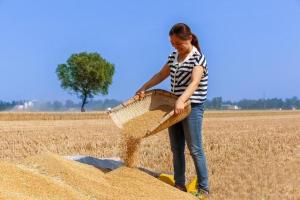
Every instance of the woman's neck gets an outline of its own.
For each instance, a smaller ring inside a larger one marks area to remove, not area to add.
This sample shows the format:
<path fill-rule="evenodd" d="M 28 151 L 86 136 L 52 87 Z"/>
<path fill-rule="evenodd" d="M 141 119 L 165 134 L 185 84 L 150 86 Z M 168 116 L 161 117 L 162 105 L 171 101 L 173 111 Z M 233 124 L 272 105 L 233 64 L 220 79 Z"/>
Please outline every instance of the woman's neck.
<path fill-rule="evenodd" d="M 188 54 L 192 51 L 193 47 L 192 44 L 187 51 L 183 52 L 178 52 L 178 62 L 180 62 L 184 60 Z"/>

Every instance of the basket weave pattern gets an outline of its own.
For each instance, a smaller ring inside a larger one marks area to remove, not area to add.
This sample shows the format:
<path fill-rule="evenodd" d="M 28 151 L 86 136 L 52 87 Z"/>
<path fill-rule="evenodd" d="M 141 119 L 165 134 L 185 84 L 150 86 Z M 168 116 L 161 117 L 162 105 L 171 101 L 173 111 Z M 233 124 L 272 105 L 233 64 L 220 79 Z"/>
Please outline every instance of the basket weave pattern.
<path fill-rule="evenodd" d="M 170 106 L 173 108 L 178 97 L 172 93 L 164 90 L 159 89 L 155 89 L 146 92 L 144 98 L 139 100 L 132 98 L 118 106 L 112 109 L 110 114 L 109 114 L 111 118 L 118 127 L 122 129 L 124 124 L 130 120 L 142 115 L 147 112 L 161 106 L 165 105 Z M 155 125 L 148 130 L 145 137 L 152 135 L 167 128 L 180 121 L 187 117 L 191 110 L 190 100 L 185 103 L 184 111 L 180 114 L 174 114 L 174 110 L 172 109 L 165 115 L 161 117 Z"/>

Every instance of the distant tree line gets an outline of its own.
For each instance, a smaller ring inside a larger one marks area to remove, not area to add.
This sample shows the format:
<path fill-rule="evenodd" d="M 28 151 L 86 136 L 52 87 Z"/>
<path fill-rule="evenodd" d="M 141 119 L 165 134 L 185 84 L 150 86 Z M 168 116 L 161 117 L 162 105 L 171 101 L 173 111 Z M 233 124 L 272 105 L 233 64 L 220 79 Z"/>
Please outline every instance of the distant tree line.
<path fill-rule="evenodd" d="M 276 98 L 264 99 L 256 99 L 258 100 L 250 99 L 244 99 L 237 101 L 225 101 L 220 97 L 216 97 L 209 99 L 205 102 L 205 109 L 215 109 L 217 110 L 228 109 L 228 106 L 235 106 L 241 109 L 247 110 L 256 109 L 300 109 L 300 99 L 296 97 L 289 98 L 285 99 Z M 34 102 L 32 107 L 28 107 L 28 111 L 80 111 L 82 106 L 82 102 L 75 102 L 71 100 L 67 100 L 64 102 L 58 101 L 38 102 Z M 86 106 L 86 111 L 101 111 L 106 109 L 110 107 L 112 108 L 122 103 L 123 102 L 113 99 L 106 99 L 104 100 L 91 100 Z M 19 105 L 23 105 L 26 101 L 18 101 L 6 102 L 0 100 L 0 111 L 8 111 L 14 109 Z"/>
<path fill-rule="evenodd" d="M 236 106 L 240 109 L 269 109 L 300 109 L 300 100 L 296 97 L 289 98 L 285 99 L 284 100 L 279 98 L 261 99 L 256 99 L 258 100 L 252 99 L 244 99 L 237 101 L 224 101 L 223 102 L 222 97 L 215 97 L 210 100 L 205 101 L 205 105 L 206 109 L 223 109 L 227 108 L 228 105 L 235 106 Z"/>
<path fill-rule="evenodd" d="M 65 102 L 57 101 L 35 102 L 34 102 L 25 108 L 21 106 L 25 104 L 29 101 L 16 101 L 8 102 L 0 101 L 0 111 L 80 111 L 82 106 L 82 102 L 75 102 L 71 100 L 66 100 Z M 110 107 L 114 107 L 118 105 L 123 102 L 113 99 L 107 99 L 103 100 L 91 100 L 86 106 L 86 110 L 89 111 L 101 111 L 106 109 Z"/>
<path fill-rule="evenodd" d="M 24 104 L 24 101 L 13 101 L 9 102 L 1 101 L 0 99 L 0 111 L 9 110 L 14 108 L 15 106 Z"/>

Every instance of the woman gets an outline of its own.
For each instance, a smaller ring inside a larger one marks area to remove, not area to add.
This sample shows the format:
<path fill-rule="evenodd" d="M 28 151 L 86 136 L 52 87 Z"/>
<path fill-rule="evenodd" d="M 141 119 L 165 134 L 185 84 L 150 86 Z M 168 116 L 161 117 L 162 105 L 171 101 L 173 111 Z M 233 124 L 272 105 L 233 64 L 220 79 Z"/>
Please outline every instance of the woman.
<path fill-rule="evenodd" d="M 198 179 L 198 191 L 197 195 L 201 196 L 201 199 L 206 199 L 209 192 L 208 179 L 208 174 L 205 155 L 203 150 L 202 141 L 202 132 L 203 104 L 206 100 L 208 76 L 208 72 L 204 55 L 202 54 L 199 46 L 197 37 L 192 33 L 190 28 L 186 24 L 178 23 L 173 26 L 169 33 L 171 44 L 176 49 L 168 58 L 167 62 L 162 69 L 140 88 L 136 93 L 140 99 L 143 97 L 146 90 L 158 84 L 164 80 L 170 75 L 171 79 L 171 91 L 178 96 L 174 109 L 176 114 L 183 112 L 185 102 L 190 99 L 192 108 L 191 112 L 187 118 L 169 128 L 169 135 L 173 159 L 175 187 L 183 191 L 186 191 L 185 184 L 185 160 L 184 151 L 186 142 L 193 159 Z"/>

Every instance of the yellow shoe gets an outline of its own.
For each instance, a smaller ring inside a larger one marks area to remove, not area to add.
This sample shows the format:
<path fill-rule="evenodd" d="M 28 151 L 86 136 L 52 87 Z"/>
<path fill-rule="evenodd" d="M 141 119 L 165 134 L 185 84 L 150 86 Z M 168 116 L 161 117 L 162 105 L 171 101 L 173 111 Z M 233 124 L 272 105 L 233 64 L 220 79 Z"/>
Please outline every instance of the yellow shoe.
<path fill-rule="evenodd" d="M 160 180 L 172 186 L 176 185 L 175 184 L 174 177 L 173 175 L 165 174 L 160 174 L 158 178 Z"/>
<path fill-rule="evenodd" d="M 186 187 L 188 192 L 191 193 L 197 192 L 197 188 L 198 182 L 197 177 L 195 178 L 188 184 L 187 185 Z"/>

